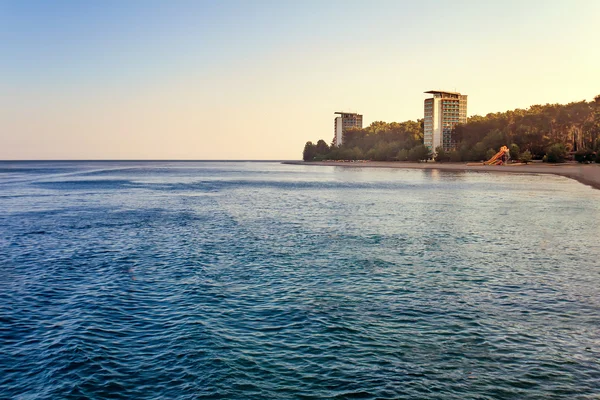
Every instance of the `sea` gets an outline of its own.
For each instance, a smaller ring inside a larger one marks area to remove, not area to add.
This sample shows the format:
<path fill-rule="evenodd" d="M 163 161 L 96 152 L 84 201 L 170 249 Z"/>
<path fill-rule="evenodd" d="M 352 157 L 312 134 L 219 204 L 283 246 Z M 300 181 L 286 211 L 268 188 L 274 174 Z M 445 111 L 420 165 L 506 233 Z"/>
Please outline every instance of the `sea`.
<path fill-rule="evenodd" d="M 0 162 L 0 399 L 600 399 L 600 191 L 563 177 L 546 175 L 295 165 L 267 162 L 74 161 L 70 162 Z"/>

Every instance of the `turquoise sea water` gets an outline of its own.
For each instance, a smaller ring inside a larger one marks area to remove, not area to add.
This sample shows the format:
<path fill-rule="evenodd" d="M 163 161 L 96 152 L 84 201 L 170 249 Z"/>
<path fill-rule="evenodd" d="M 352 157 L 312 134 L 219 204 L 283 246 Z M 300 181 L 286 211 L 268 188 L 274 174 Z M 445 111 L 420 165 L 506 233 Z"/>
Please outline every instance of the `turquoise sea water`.
<path fill-rule="evenodd" d="M 45 399 L 74 398 L 273 399 L 376 398 L 449 399 L 600 398 L 600 192 L 563 177 L 548 176 L 282 165 L 278 163 L 198 162 L 2 162 L 0 168 L 0 398 Z"/>

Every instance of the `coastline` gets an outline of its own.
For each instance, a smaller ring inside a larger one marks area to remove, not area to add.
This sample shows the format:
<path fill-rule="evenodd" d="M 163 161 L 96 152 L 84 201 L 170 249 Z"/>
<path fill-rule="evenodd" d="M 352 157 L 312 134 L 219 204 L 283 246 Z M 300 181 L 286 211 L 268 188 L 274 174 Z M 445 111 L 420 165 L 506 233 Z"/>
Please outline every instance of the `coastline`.
<path fill-rule="evenodd" d="M 338 162 L 336 161 L 315 161 L 311 162 L 299 161 L 286 161 L 282 164 L 297 165 L 320 166 L 353 167 L 356 168 L 386 168 L 421 169 L 432 169 L 450 171 L 464 171 L 487 172 L 510 173 L 551 174 L 566 177 L 600 190 L 600 164 L 571 164 L 573 163 L 559 164 L 533 163 L 526 165 L 520 164 L 501 166 L 477 165 L 462 163 L 413 162 L 387 161 Z"/>

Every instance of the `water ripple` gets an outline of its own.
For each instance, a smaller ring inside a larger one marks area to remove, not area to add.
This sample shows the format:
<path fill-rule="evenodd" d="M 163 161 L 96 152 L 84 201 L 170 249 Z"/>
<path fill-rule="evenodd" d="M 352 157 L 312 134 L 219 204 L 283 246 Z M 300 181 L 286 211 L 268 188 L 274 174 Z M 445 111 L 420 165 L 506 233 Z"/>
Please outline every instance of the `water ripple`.
<path fill-rule="evenodd" d="M 300 167 L 265 163 L 21 163 L 0 167 L 0 350 L 0 398 L 227 398 L 386 399 L 411 398 L 478 399 L 535 398 L 594 398 L 600 396 L 600 297 L 599 192 L 569 180 L 554 177 L 500 176 L 485 174 Z"/>

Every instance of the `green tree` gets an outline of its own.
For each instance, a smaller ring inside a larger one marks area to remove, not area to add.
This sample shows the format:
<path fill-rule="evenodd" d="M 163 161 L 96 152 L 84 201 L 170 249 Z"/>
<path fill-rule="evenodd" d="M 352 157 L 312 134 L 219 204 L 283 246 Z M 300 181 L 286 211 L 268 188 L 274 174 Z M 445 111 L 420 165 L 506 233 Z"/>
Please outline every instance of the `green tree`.
<path fill-rule="evenodd" d="M 330 149 L 330 148 L 325 141 L 321 139 L 321 140 L 318 141 L 315 147 L 316 153 L 316 154 L 321 155 L 325 155 L 329 153 Z"/>
<path fill-rule="evenodd" d="M 548 163 L 560 163 L 564 162 L 567 154 L 566 146 L 561 143 L 557 143 L 552 145 L 547 149 L 546 155 Z"/>
<path fill-rule="evenodd" d="M 365 158 L 369 160 L 374 160 L 375 158 L 375 149 L 371 148 L 372 149 L 369 149 L 365 155 Z"/>
<path fill-rule="evenodd" d="M 512 143 L 509 149 L 511 159 L 516 161 L 520 159 L 520 149 L 518 145 L 514 143 Z"/>
<path fill-rule="evenodd" d="M 580 163 L 591 163 L 595 161 L 596 157 L 596 153 L 594 152 L 590 149 L 583 149 L 578 151 L 577 151 L 574 156 L 575 160 Z"/>
<path fill-rule="evenodd" d="M 587 150 L 578 150 L 574 155 L 574 159 L 578 162 L 580 163 L 584 163 L 588 162 L 586 160 Z"/>
<path fill-rule="evenodd" d="M 311 141 L 307 141 L 305 145 L 303 153 L 303 160 L 306 161 L 312 161 L 317 153 L 316 151 L 316 147 Z"/>
<path fill-rule="evenodd" d="M 435 158 L 434 158 L 436 162 L 444 162 L 449 161 L 450 158 L 448 153 L 446 152 L 442 146 L 440 146 L 436 148 L 436 153 Z"/>
<path fill-rule="evenodd" d="M 364 158 L 364 154 L 361 148 L 357 146 L 355 146 L 352 150 L 352 160 L 363 160 Z"/>
<path fill-rule="evenodd" d="M 409 151 L 408 159 L 411 161 L 418 161 L 427 160 L 431 158 L 431 152 L 427 146 L 423 145 L 417 145 Z"/>
<path fill-rule="evenodd" d="M 449 160 L 452 162 L 460 162 L 462 161 L 462 157 L 461 152 L 457 150 L 454 150 L 449 153 Z"/>
<path fill-rule="evenodd" d="M 341 150 L 339 147 L 335 146 L 331 146 L 330 148 L 330 152 L 325 156 L 326 159 L 333 160 L 337 160 L 341 159 Z"/>
<path fill-rule="evenodd" d="M 487 134 L 482 140 L 483 144 L 486 148 L 498 149 L 503 146 L 507 144 L 507 136 L 502 130 L 498 129 L 494 129 Z"/>
<path fill-rule="evenodd" d="M 461 161 L 478 161 L 471 158 L 472 156 L 472 152 L 470 147 L 466 144 L 462 144 L 459 148 L 458 152 L 460 153 L 460 157 Z"/>
<path fill-rule="evenodd" d="M 384 142 L 380 142 L 375 146 L 374 150 L 374 160 L 379 161 L 386 161 L 390 152 L 390 147 L 388 143 Z"/>
<path fill-rule="evenodd" d="M 408 161 L 409 155 L 409 151 L 405 149 L 401 149 L 397 154 L 396 158 L 397 158 L 398 161 Z"/>
<path fill-rule="evenodd" d="M 487 159 L 485 160 L 489 160 L 498 152 L 491 148 L 487 150 L 485 158 Z"/>
<path fill-rule="evenodd" d="M 520 161 L 526 164 L 528 164 L 532 159 L 532 155 L 530 151 L 528 150 L 527 150 L 520 154 Z"/>
<path fill-rule="evenodd" d="M 487 156 L 487 150 L 483 143 L 482 142 L 478 142 L 473 148 L 470 152 L 469 155 L 468 159 L 471 161 L 484 161 L 489 159 L 490 158 L 485 156 Z"/>

